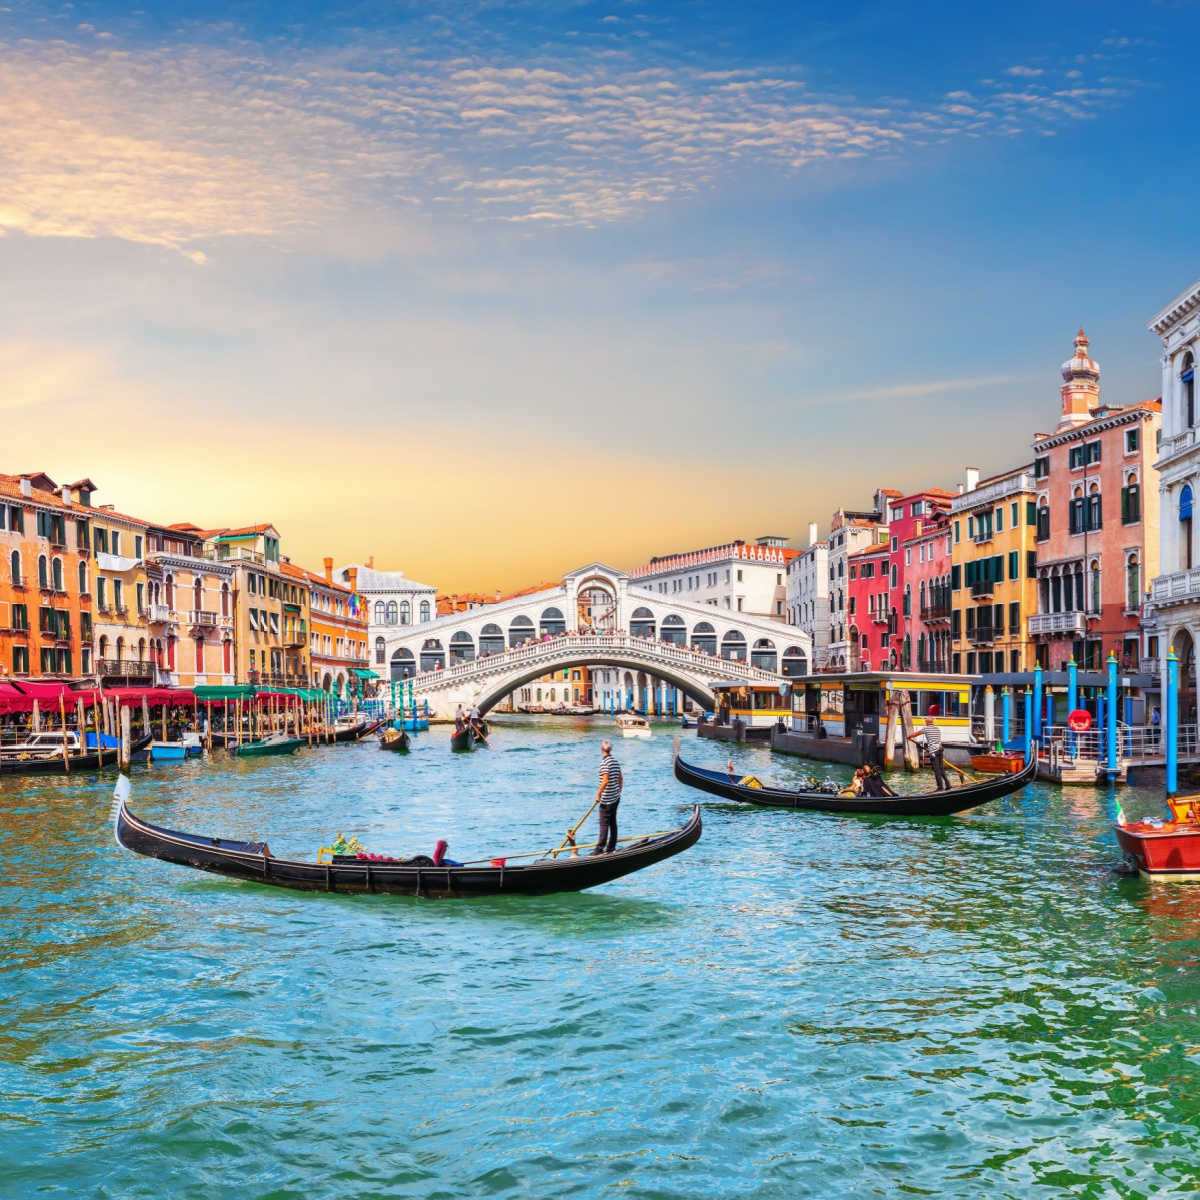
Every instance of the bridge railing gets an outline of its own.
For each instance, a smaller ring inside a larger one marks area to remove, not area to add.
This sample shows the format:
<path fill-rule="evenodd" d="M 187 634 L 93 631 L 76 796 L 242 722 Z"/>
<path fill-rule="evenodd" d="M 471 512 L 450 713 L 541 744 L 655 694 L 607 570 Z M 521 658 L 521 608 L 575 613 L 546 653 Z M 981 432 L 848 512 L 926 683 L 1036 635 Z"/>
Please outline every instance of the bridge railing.
<path fill-rule="evenodd" d="M 445 669 L 423 672 L 412 677 L 413 690 L 417 692 L 508 670 L 514 667 L 544 661 L 550 666 L 566 651 L 596 651 L 598 659 L 606 652 L 619 651 L 639 657 L 651 668 L 656 664 L 672 664 L 693 671 L 777 685 L 783 676 L 736 659 L 729 659 L 674 643 L 624 634 L 564 634 L 453 665 Z"/>

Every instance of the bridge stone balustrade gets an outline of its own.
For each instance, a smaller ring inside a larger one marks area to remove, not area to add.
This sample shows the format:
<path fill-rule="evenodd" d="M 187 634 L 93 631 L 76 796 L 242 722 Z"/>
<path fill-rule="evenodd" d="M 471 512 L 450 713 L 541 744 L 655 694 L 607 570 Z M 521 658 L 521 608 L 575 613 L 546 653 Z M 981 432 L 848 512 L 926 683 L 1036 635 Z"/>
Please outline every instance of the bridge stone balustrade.
<path fill-rule="evenodd" d="M 767 682 L 807 673 L 813 658 L 810 635 L 780 620 L 686 599 L 687 591 L 668 593 L 632 582 L 628 574 L 595 561 L 567 574 L 559 585 L 443 616 L 418 626 L 400 626 L 377 638 L 371 649 L 373 667 L 383 678 L 414 678 L 414 688 L 438 708 L 467 701 L 487 707 L 524 682 L 568 666 L 608 665 L 628 668 L 676 685 L 699 703 L 712 704 L 711 682 L 720 678 Z M 698 588 L 713 567 L 699 555 L 695 566 Z"/>
<path fill-rule="evenodd" d="M 413 693 L 418 702 L 425 700 L 442 715 L 454 711 L 459 704 L 468 707 L 476 703 L 484 713 L 521 684 L 556 670 L 583 665 L 612 665 L 650 674 L 678 688 L 708 710 L 715 706 L 711 683 L 720 680 L 738 680 L 773 688 L 788 682 L 782 675 L 733 659 L 725 659 L 689 648 L 626 634 L 573 634 L 558 636 L 436 671 L 426 671 L 411 678 Z"/>

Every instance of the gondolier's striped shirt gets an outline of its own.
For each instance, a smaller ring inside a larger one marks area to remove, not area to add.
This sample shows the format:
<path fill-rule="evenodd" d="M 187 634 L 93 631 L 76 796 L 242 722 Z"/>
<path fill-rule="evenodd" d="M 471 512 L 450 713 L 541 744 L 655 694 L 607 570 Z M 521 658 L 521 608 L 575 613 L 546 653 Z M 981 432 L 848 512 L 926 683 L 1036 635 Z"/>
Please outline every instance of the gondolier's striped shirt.
<path fill-rule="evenodd" d="M 941 731 L 937 726 L 927 725 L 922 728 L 927 749 L 930 754 L 934 754 L 942 750 L 942 736 Z"/>
<path fill-rule="evenodd" d="M 598 780 L 608 776 L 600 799 L 600 804 L 614 804 L 620 800 L 623 780 L 620 763 L 609 753 L 603 757 L 598 774 Z"/>

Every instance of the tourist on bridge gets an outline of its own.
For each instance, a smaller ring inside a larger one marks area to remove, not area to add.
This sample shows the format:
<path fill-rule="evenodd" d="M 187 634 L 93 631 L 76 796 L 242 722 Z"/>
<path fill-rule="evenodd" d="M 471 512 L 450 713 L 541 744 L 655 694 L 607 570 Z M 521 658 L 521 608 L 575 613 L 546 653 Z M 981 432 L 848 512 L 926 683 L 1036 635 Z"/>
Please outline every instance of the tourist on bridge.
<path fill-rule="evenodd" d="M 910 741 L 923 737 L 932 768 L 937 782 L 937 791 L 950 790 L 951 786 L 946 775 L 944 765 L 944 755 L 941 731 L 937 726 L 932 715 L 927 715 L 925 726 L 908 737 Z"/>
<path fill-rule="evenodd" d="M 601 745 L 602 759 L 599 770 L 596 800 L 599 816 L 599 831 L 596 845 L 592 852 L 593 855 L 613 852 L 616 848 L 618 832 L 617 825 L 617 811 L 621 796 L 623 781 L 622 771 L 619 763 L 612 754 L 612 743 L 606 738 Z"/>

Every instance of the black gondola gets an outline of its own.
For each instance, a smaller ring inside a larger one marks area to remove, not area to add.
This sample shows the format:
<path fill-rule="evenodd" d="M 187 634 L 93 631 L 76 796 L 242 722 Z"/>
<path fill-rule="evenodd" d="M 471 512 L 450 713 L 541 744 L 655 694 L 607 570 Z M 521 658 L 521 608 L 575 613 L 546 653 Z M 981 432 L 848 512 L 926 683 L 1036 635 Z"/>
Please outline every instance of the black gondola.
<path fill-rule="evenodd" d="M 968 810 L 1021 789 L 1033 780 L 1037 767 L 1036 751 L 1019 774 L 994 777 L 953 789 L 889 797 L 849 796 L 747 784 L 727 771 L 716 771 L 690 766 L 676 753 L 674 767 L 675 777 L 689 786 L 729 799 L 759 806 L 854 814 L 922 816 L 943 816 Z"/>
<path fill-rule="evenodd" d="M 386 718 L 380 718 L 375 720 L 369 720 L 365 719 L 352 726 L 334 731 L 332 742 L 339 744 L 360 741 L 374 733 L 385 723 Z"/>
<path fill-rule="evenodd" d="M 103 747 L 87 753 L 68 756 L 66 761 L 58 754 L 45 758 L 0 758 L 0 775 L 63 775 L 78 771 L 95 770 L 118 765 L 118 748 Z M 153 739 L 152 733 L 131 741 L 131 756 L 145 750 Z"/>
<path fill-rule="evenodd" d="M 466 725 L 460 729 L 455 730 L 451 735 L 450 744 L 452 751 L 468 751 L 474 748 L 475 736 L 470 726 Z"/>
<path fill-rule="evenodd" d="M 408 753 L 410 749 L 410 736 L 408 732 L 402 729 L 389 728 L 382 732 L 379 740 L 381 749 L 387 750 L 399 753 Z"/>
<path fill-rule="evenodd" d="M 431 859 L 407 862 L 336 857 L 330 862 L 305 862 L 272 857 L 266 843 L 234 841 L 171 831 L 142 820 L 127 809 L 128 781 L 123 781 L 114 804 L 114 831 L 118 844 L 138 854 L 232 878 L 300 890 L 348 893 L 376 893 L 436 897 L 471 897 L 504 894 L 541 895 L 586 889 L 604 884 L 681 853 L 700 839 L 702 827 L 699 805 L 694 807 L 687 823 L 677 830 L 630 842 L 614 852 L 600 855 L 544 857 L 523 865 L 512 865 L 502 858 L 488 860 L 484 865 L 434 866 Z"/>

